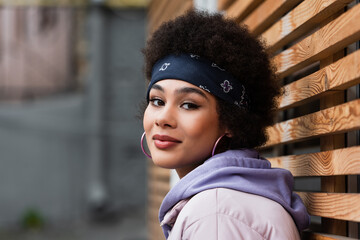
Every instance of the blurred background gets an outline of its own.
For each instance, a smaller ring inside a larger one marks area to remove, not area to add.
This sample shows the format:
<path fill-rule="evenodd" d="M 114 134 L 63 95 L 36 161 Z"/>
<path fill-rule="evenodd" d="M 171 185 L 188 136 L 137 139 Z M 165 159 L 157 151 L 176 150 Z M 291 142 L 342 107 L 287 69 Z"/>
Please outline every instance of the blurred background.
<path fill-rule="evenodd" d="M 146 239 L 145 217 L 146 193 L 146 161 L 139 147 L 142 125 L 139 115 L 139 104 L 144 97 L 145 85 L 143 74 L 143 58 L 140 50 L 144 47 L 146 31 L 147 0 L 112 1 L 92 1 L 10 0 L 0 2 L 0 239 Z"/>
<path fill-rule="evenodd" d="M 143 57 L 141 51 L 148 37 L 163 22 L 176 17 L 193 8 L 220 11 L 242 23 L 248 18 L 249 27 L 258 25 L 252 31 L 256 35 L 262 33 L 274 23 L 288 22 L 290 14 L 299 10 L 298 17 L 312 14 L 312 0 L 277 1 L 246 0 L 0 0 L 0 240 L 127 240 L 164 239 L 157 217 L 159 207 L 165 195 L 177 180 L 175 175 L 168 170 L 156 167 L 141 153 L 140 138 L 143 131 L 140 106 L 145 96 L 146 86 L 143 71 Z M 318 136 L 282 146 L 283 142 L 262 150 L 262 154 L 267 157 L 295 154 L 314 153 L 331 149 L 359 146 L 360 132 L 358 128 L 348 130 L 345 136 L 341 135 L 335 147 L 328 148 L 327 144 L 330 140 Z M 316 59 L 308 66 L 284 78 L 284 84 L 289 84 L 312 74 L 336 59 L 358 51 L 360 44 L 358 27 L 350 42 L 344 42 L 331 59 Z M 316 19 L 324 25 L 354 7 L 359 11 L 359 0 L 321 0 L 313 2 L 332 3 L 330 10 L 323 9 Z M 316 112 L 321 108 L 321 99 L 316 98 L 303 105 L 280 110 L 278 122 Z M 333 179 L 326 176 L 304 177 L 300 175 L 295 180 L 295 191 L 324 191 L 322 183 Z M 342 220 L 333 222 L 330 226 L 342 230 L 336 235 L 360 237 L 360 226 L 358 222 Z M 301 33 L 276 45 L 280 49 L 286 49 L 316 31 L 319 26 L 308 21 Z M 358 99 L 360 93 L 357 74 L 356 79 L 339 91 L 343 102 Z M 351 175 L 341 179 L 341 192 L 360 193 L 360 176 Z M 312 218 L 312 231 L 316 232 L 328 223 L 315 214 Z M 287 24 L 283 25 L 287 35 L 289 30 Z M 358 158 L 353 157 L 354 163 L 358 163 Z M 273 2 L 277 4 L 268 9 Z M 274 38 L 269 35 L 267 40 Z"/>

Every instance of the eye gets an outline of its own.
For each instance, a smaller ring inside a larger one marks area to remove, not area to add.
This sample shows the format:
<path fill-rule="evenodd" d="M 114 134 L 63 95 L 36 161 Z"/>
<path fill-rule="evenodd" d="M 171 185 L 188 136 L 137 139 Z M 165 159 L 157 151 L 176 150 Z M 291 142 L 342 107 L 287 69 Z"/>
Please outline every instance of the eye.
<path fill-rule="evenodd" d="M 161 99 L 153 98 L 154 99 L 150 99 L 149 102 L 154 106 L 158 106 L 156 107 L 162 106 L 166 105 L 165 104 Z"/>
<path fill-rule="evenodd" d="M 184 109 L 189 110 L 194 110 L 199 108 L 199 106 L 193 103 L 183 103 L 182 106 Z"/>

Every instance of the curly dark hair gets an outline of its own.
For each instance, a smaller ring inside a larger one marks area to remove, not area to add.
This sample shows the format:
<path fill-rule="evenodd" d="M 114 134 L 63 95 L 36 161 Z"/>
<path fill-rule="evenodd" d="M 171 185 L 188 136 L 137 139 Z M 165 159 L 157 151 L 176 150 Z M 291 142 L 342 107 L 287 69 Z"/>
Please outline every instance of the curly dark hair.
<path fill-rule="evenodd" d="M 160 59 L 171 54 L 192 53 L 206 58 L 224 68 L 241 82 L 247 90 L 250 100 L 250 107 L 246 110 L 216 97 L 220 125 L 227 128 L 231 131 L 232 135 L 230 143 L 230 149 L 249 148 L 256 148 L 266 143 L 267 137 L 265 129 L 273 123 L 274 115 L 276 107 L 276 98 L 281 92 L 274 66 L 270 62 L 269 57 L 261 40 L 253 37 L 245 27 L 229 19 L 225 19 L 221 14 L 216 14 L 192 10 L 185 14 L 163 24 L 155 31 L 147 42 L 143 51 L 145 59 L 145 71 L 146 77 L 150 82 L 153 65 Z"/>

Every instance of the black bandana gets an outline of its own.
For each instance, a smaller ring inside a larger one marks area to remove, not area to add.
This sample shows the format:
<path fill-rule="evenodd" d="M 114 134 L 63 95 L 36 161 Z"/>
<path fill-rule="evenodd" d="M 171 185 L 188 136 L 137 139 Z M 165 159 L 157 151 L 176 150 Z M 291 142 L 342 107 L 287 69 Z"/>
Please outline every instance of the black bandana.
<path fill-rule="evenodd" d="M 149 100 L 149 93 L 153 85 L 160 80 L 169 79 L 174 79 L 186 81 L 226 101 L 241 107 L 248 109 L 249 105 L 249 99 L 244 86 L 235 78 L 224 69 L 206 59 L 194 54 L 183 54 L 179 55 L 169 55 L 162 59 L 156 62 L 153 68 L 151 81 L 148 87 L 147 96 L 147 100 Z"/>

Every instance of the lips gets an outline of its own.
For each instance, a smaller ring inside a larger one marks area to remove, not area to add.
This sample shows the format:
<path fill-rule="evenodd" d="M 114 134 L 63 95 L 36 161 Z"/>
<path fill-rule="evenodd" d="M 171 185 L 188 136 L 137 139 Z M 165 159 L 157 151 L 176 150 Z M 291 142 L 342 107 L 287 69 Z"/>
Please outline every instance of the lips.
<path fill-rule="evenodd" d="M 153 138 L 155 146 L 160 149 L 166 149 L 174 146 L 182 142 L 179 140 L 166 135 L 157 135 L 159 134 L 155 135 L 154 134 Z"/>

